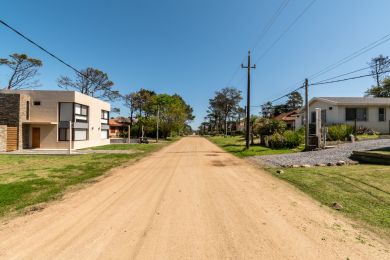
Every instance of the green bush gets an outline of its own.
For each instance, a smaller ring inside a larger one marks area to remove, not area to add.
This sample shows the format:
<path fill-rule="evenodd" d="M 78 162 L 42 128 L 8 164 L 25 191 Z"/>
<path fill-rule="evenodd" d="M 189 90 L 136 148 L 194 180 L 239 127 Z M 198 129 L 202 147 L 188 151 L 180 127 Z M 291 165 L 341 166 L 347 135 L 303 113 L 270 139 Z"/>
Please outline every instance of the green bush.
<path fill-rule="evenodd" d="M 297 132 L 291 131 L 289 130 L 285 132 L 284 131 L 283 136 L 285 140 L 285 147 L 289 148 L 293 148 L 297 147 L 304 142 L 304 135 L 302 135 L 299 131 Z"/>
<path fill-rule="evenodd" d="M 339 141 L 344 140 L 350 136 L 354 131 L 354 129 L 352 126 L 344 124 L 340 124 L 338 125 L 333 125 L 328 127 L 328 136 L 329 140 L 334 141 Z"/>
<path fill-rule="evenodd" d="M 285 122 L 284 121 L 276 120 L 270 120 L 266 122 L 260 127 L 259 128 L 259 134 L 262 135 L 272 135 L 276 133 L 282 134 L 285 131 L 286 127 L 287 127 Z"/>
<path fill-rule="evenodd" d="M 283 135 L 278 133 L 274 133 L 273 135 L 269 136 L 268 141 L 269 146 L 273 149 L 285 148 L 285 139 Z"/>

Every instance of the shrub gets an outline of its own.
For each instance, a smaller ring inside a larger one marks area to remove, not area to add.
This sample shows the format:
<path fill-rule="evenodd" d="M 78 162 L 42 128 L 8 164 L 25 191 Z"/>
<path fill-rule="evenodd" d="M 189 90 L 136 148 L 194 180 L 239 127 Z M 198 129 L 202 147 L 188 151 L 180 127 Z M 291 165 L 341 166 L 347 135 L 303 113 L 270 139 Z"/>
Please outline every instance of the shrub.
<path fill-rule="evenodd" d="M 269 136 L 268 141 L 269 146 L 273 149 L 284 148 L 286 143 L 283 135 L 278 133 L 274 133 L 273 135 Z"/>
<path fill-rule="evenodd" d="M 285 142 L 285 147 L 289 148 L 293 148 L 298 147 L 302 142 L 303 144 L 304 136 L 301 132 L 297 131 L 298 132 L 290 131 L 291 130 L 284 132 L 283 135 Z"/>
<path fill-rule="evenodd" d="M 274 120 L 270 120 L 266 122 L 264 122 L 264 123 L 260 128 L 259 126 L 259 131 L 258 129 L 260 135 L 272 135 L 276 133 L 282 134 L 285 130 L 286 128 L 286 124 L 284 121 Z"/>
<path fill-rule="evenodd" d="M 333 125 L 329 127 L 328 128 L 328 136 L 330 140 L 335 141 L 345 140 L 347 138 L 354 132 L 354 128 L 352 126 L 344 124 L 340 124 L 338 125 Z"/>

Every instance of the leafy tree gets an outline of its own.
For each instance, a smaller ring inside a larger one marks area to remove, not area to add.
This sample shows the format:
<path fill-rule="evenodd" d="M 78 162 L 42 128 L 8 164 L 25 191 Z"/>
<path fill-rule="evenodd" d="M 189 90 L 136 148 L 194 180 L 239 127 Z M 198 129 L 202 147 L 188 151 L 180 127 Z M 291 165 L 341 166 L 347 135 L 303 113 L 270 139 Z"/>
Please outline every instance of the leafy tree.
<path fill-rule="evenodd" d="M 273 116 L 277 116 L 283 113 L 285 113 L 289 111 L 289 109 L 287 105 L 288 104 L 282 104 L 278 105 L 275 105 L 274 108 L 274 112 Z"/>
<path fill-rule="evenodd" d="M 125 104 L 130 110 L 130 118 L 132 118 L 134 113 L 136 114 L 138 131 L 140 134 L 140 130 L 143 126 L 146 132 L 150 134 L 156 133 L 156 124 L 159 119 L 159 132 L 163 138 L 175 133 L 184 133 L 192 131 L 187 124 L 190 121 L 194 119 L 193 113 L 193 109 L 184 101 L 182 97 L 176 94 L 172 95 L 166 94 L 157 94 L 153 91 L 142 89 L 140 90 L 124 96 Z M 157 111 L 159 111 L 159 118 L 157 118 Z"/>
<path fill-rule="evenodd" d="M 15 53 L 10 55 L 10 59 L 0 58 L 0 65 L 8 66 L 11 70 L 11 75 L 8 81 L 8 85 L 6 87 L 7 90 L 14 89 L 22 89 L 34 87 L 38 85 L 38 81 L 31 81 L 37 75 L 38 69 L 43 65 L 41 60 L 28 57 L 26 54 L 19 54 Z"/>
<path fill-rule="evenodd" d="M 272 103 L 272 102 L 269 101 L 265 103 L 261 106 L 261 113 L 263 118 L 269 118 L 273 117 L 274 113 L 274 107 Z"/>
<path fill-rule="evenodd" d="M 220 129 L 224 128 L 226 135 L 227 133 L 228 125 L 228 118 L 234 114 L 236 114 L 238 110 L 240 101 L 242 100 L 241 91 L 235 88 L 231 87 L 227 87 L 219 91 L 215 91 L 215 97 L 209 100 L 209 114 L 213 116 L 215 120 L 219 122 L 219 127 Z M 223 124 L 223 128 L 222 126 L 221 122 Z"/>
<path fill-rule="evenodd" d="M 302 96 L 298 91 L 294 91 L 288 95 L 288 100 L 286 104 L 288 112 L 289 111 L 290 111 L 298 109 L 302 107 L 303 105 L 303 100 Z"/>
<path fill-rule="evenodd" d="M 114 83 L 109 79 L 107 74 L 99 70 L 90 67 L 80 71 L 83 74 L 76 73 L 75 79 L 72 79 L 66 76 L 62 76 L 58 79 L 57 83 L 60 88 L 70 89 L 74 89 L 86 95 L 94 97 L 112 101 L 118 99 L 120 96 L 119 92 L 112 90 Z"/>
<path fill-rule="evenodd" d="M 387 75 L 390 68 L 390 61 L 389 57 L 385 57 L 382 55 L 377 56 L 379 57 L 372 58 L 371 62 L 368 63 L 371 68 L 371 72 L 373 76 L 376 81 L 377 85 L 375 86 L 380 87 L 381 83 L 381 82 L 386 76 Z"/>
<path fill-rule="evenodd" d="M 383 80 L 380 86 L 374 86 L 367 90 L 366 93 L 367 96 L 380 97 L 390 97 L 390 77 L 388 77 Z"/>

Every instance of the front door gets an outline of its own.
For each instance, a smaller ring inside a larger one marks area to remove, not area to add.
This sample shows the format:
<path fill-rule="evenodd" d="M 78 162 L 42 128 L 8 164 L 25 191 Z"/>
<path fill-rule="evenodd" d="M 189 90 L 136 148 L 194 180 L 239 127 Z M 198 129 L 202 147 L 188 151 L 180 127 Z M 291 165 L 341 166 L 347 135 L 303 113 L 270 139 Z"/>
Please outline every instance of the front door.
<path fill-rule="evenodd" d="M 40 128 L 32 128 L 32 148 L 40 148 Z"/>

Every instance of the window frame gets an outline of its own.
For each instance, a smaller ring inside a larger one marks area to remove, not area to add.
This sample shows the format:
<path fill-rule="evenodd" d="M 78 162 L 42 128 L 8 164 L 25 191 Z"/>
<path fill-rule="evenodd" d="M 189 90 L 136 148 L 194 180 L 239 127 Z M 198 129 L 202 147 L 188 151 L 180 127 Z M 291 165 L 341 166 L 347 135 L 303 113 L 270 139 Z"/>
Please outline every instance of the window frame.
<path fill-rule="evenodd" d="M 346 107 L 345 110 L 345 121 L 348 122 L 355 122 L 353 121 L 362 122 L 367 122 L 368 120 L 368 108 L 366 107 Z M 360 118 L 358 118 L 358 111 L 359 109 L 364 110 L 364 119 Z M 354 115 L 353 118 L 348 118 L 348 110 L 352 110 L 354 111 Z"/>
<path fill-rule="evenodd" d="M 384 107 L 379 107 L 378 110 L 378 121 L 381 122 L 386 122 L 386 108 Z M 380 113 L 380 110 L 383 109 L 383 114 Z M 383 116 L 383 118 L 380 117 Z"/>
<path fill-rule="evenodd" d="M 26 120 L 30 120 L 30 101 L 26 101 Z"/>
<path fill-rule="evenodd" d="M 104 125 L 108 125 L 109 123 L 109 116 L 110 112 L 106 110 L 101 110 L 101 124 Z M 105 114 L 107 118 L 104 117 Z M 106 122 L 103 122 L 104 119 Z"/>
<path fill-rule="evenodd" d="M 74 102 L 73 105 L 73 122 L 89 123 L 89 106 Z M 80 106 L 80 113 L 76 113 L 76 106 Z M 80 119 L 76 118 L 77 116 L 86 117 L 86 119 Z M 86 107 L 86 114 L 83 114 L 82 112 L 84 107 L 85 109 Z"/>

